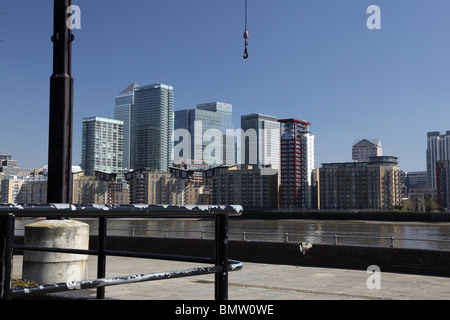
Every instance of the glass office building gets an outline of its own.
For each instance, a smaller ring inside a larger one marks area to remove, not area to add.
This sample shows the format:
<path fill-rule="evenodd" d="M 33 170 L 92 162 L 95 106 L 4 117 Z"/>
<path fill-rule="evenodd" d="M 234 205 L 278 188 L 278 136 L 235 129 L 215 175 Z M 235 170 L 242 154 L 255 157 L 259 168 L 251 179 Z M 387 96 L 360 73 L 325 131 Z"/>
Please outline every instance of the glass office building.
<path fill-rule="evenodd" d="M 175 111 L 175 124 L 174 126 L 175 130 L 180 129 L 185 129 L 190 135 L 190 143 L 189 141 L 190 148 L 189 152 L 184 152 L 181 154 L 174 154 L 174 159 L 179 160 L 183 159 L 186 160 L 203 160 L 207 161 L 209 159 L 204 159 L 205 148 L 212 142 L 203 139 L 206 131 L 213 129 L 220 130 L 221 120 L 220 116 L 218 113 L 206 110 L 196 109 L 187 109 L 183 110 Z M 222 163 L 208 163 L 208 165 L 221 165 Z"/>
<path fill-rule="evenodd" d="M 115 99 L 114 119 L 123 121 L 123 163 L 124 169 L 131 169 L 131 121 L 132 107 L 134 103 L 134 90 L 140 86 L 134 82 L 117 95 Z"/>
<path fill-rule="evenodd" d="M 256 165 L 258 168 L 262 168 L 266 166 L 272 166 L 273 169 L 280 170 L 280 124 L 275 117 L 267 115 L 254 113 L 254 114 L 241 116 L 241 128 L 244 134 L 241 138 L 241 163 L 244 164 Z M 248 130 L 253 130 L 256 134 L 256 142 L 252 141 L 251 132 Z"/>
<path fill-rule="evenodd" d="M 123 170 L 123 121 L 100 117 L 91 117 L 82 119 L 82 144 L 81 167 L 87 176 L 94 176 L 96 171 L 111 173 L 121 173 Z"/>
<path fill-rule="evenodd" d="M 221 132 L 223 137 L 222 146 L 222 164 L 226 164 L 228 165 L 236 163 L 235 154 L 235 139 L 234 132 L 230 135 L 227 134 L 227 130 L 233 130 L 232 117 L 232 104 L 220 102 L 208 102 L 210 103 L 198 104 L 196 109 L 212 111 L 220 115 L 220 124 L 219 129 Z"/>
<path fill-rule="evenodd" d="M 174 117 L 173 108 L 174 100 L 173 87 L 162 84 L 153 84 L 134 88 L 134 103 L 132 107 L 131 118 L 132 123 L 131 134 L 131 168 L 136 169 L 146 168 L 162 172 L 168 172 L 168 168 L 172 163 L 172 157 L 173 145 L 172 136 L 174 128 Z"/>

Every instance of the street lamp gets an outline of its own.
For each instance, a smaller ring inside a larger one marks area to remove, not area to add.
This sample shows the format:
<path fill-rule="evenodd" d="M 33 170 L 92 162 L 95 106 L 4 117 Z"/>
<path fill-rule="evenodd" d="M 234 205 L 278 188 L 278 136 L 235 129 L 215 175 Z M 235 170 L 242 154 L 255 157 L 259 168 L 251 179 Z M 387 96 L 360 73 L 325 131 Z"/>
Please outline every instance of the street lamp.
<path fill-rule="evenodd" d="M 67 23 L 71 13 L 66 12 L 71 5 L 71 0 L 54 0 L 54 33 L 51 39 L 53 43 L 53 73 L 50 79 L 50 101 L 49 124 L 48 167 L 48 180 L 47 203 L 71 203 L 71 198 L 72 137 L 73 115 L 73 79 L 71 76 L 71 43 L 73 40 L 73 35 Z"/>

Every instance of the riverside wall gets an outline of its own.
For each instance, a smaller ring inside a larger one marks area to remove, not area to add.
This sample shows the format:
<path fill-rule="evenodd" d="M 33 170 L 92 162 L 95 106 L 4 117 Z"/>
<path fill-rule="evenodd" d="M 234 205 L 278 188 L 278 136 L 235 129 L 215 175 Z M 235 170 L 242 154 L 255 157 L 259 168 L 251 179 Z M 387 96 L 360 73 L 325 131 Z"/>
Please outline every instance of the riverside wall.
<path fill-rule="evenodd" d="M 239 217 L 234 217 L 230 219 L 266 219 L 270 220 L 277 219 L 294 219 L 317 220 L 356 220 L 373 221 L 424 222 L 450 222 L 450 212 L 434 212 L 420 213 L 393 211 L 371 210 L 311 210 L 285 211 L 261 209 L 254 209 L 244 208 L 243 214 Z"/>
<path fill-rule="evenodd" d="M 450 251 L 400 248 L 390 247 L 374 247 L 350 245 L 340 245 L 312 244 L 311 248 L 304 253 L 300 252 L 300 243 L 290 242 L 243 241 L 229 240 L 229 258 L 245 262 L 272 264 L 279 264 L 314 267 L 337 268 L 360 270 L 365 270 L 372 265 L 377 265 L 381 271 L 450 277 Z M 203 239 L 171 238 L 116 236 L 109 236 L 107 240 L 107 249 L 116 250 L 122 250 L 134 252 L 148 252 L 192 256 L 214 257 L 214 241 Z M 95 250 L 97 241 L 96 236 L 91 236 L 91 248 Z"/>
<path fill-rule="evenodd" d="M 450 251 L 406 248 L 331 244 L 311 244 L 311 248 L 304 253 L 300 249 L 301 243 L 292 242 L 229 240 L 229 258 L 245 262 L 331 268 L 337 268 L 359 270 L 365 270 L 372 265 L 378 266 L 382 272 L 388 272 L 450 277 Z M 106 249 L 133 252 L 146 252 L 190 256 L 214 257 L 214 240 L 206 239 L 176 238 L 170 238 L 135 236 L 108 236 Z M 91 235 L 89 242 L 89 249 L 97 249 L 98 237 Z M 23 244 L 23 236 L 15 236 L 15 244 Z M 24 254 L 21 250 L 15 249 L 14 254 Z"/>

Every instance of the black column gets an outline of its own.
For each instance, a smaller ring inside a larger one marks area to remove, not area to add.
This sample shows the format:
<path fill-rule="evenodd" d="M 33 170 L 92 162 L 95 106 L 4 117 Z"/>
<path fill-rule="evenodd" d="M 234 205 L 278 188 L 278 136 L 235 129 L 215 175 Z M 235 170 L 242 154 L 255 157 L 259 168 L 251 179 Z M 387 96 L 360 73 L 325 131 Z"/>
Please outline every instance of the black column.
<path fill-rule="evenodd" d="M 47 203 L 71 203 L 71 187 L 72 145 L 73 105 L 73 79 L 71 76 L 71 43 L 73 39 L 72 33 L 67 25 L 67 21 L 72 14 L 67 12 L 68 7 L 71 6 L 71 0 L 54 0 L 54 33 L 52 37 L 53 47 L 53 74 L 50 80 L 50 109 L 48 159 L 48 180 Z"/>

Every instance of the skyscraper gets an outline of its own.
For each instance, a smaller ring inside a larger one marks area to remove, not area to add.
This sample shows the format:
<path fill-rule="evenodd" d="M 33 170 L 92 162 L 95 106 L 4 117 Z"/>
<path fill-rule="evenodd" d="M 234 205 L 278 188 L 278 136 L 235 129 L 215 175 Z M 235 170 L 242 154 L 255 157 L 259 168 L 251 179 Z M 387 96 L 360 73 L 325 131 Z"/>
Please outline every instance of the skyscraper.
<path fill-rule="evenodd" d="M 212 129 L 220 130 L 221 121 L 219 113 L 211 111 L 198 109 L 188 109 L 182 110 L 175 111 L 175 130 L 180 129 L 185 129 L 190 135 L 190 148 L 188 155 L 184 149 L 182 155 L 178 154 L 174 155 L 176 159 L 182 159 L 187 160 L 191 159 L 196 160 L 203 160 L 208 162 L 208 165 L 221 165 L 223 157 L 220 154 L 220 159 L 213 163 L 209 157 L 205 153 L 205 148 L 212 142 L 204 139 L 205 132 Z M 223 150 L 221 147 L 219 151 Z"/>
<path fill-rule="evenodd" d="M 173 145 L 172 136 L 174 128 L 173 99 L 173 87 L 162 84 L 154 84 L 134 88 L 134 103 L 132 107 L 131 118 L 132 123 L 131 136 L 131 167 L 134 169 L 146 168 L 163 172 L 167 172 L 172 162 L 172 157 Z"/>
<path fill-rule="evenodd" d="M 223 136 L 222 147 L 223 145 L 222 156 L 222 164 L 234 164 L 235 161 L 234 156 L 234 134 L 228 135 L 226 130 L 233 130 L 232 117 L 232 104 L 225 103 L 221 102 L 209 102 L 211 103 L 198 104 L 197 109 L 212 111 L 218 113 L 220 116 L 220 130 Z"/>
<path fill-rule="evenodd" d="M 291 119 L 279 120 L 281 124 L 281 174 L 280 197 L 280 207 L 287 208 L 302 208 L 307 209 L 312 207 L 311 191 L 312 183 L 311 175 L 314 168 L 314 136 L 309 130 L 310 123 L 301 120 Z"/>
<path fill-rule="evenodd" d="M 275 117 L 267 115 L 266 114 L 253 114 L 241 116 L 241 128 L 244 134 L 241 138 L 241 158 L 242 164 L 256 165 L 259 169 L 265 166 L 272 166 L 273 169 L 280 170 L 280 124 Z M 252 129 L 256 134 L 256 142 L 251 141 L 252 139 Z"/>
<path fill-rule="evenodd" d="M 131 169 L 131 121 L 132 107 L 134 103 L 134 90 L 140 86 L 135 83 L 133 83 L 118 94 L 115 99 L 114 119 L 123 121 L 123 165 L 125 169 Z"/>
<path fill-rule="evenodd" d="M 442 135 L 438 130 L 434 132 L 428 132 L 427 135 L 427 151 L 426 149 L 427 166 L 428 184 L 429 188 L 437 188 L 436 179 L 436 161 L 450 160 L 450 131 L 446 131 L 446 133 Z"/>
<path fill-rule="evenodd" d="M 123 170 L 123 121 L 100 117 L 83 118 L 82 129 L 82 143 L 81 166 L 87 176 L 91 176 L 95 175 L 95 171 L 100 171 L 108 173 L 121 173 Z"/>
<path fill-rule="evenodd" d="M 188 131 L 190 135 L 190 140 L 189 155 L 183 154 L 176 154 L 174 158 L 179 158 L 199 160 L 204 160 L 211 166 L 217 166 L 225 164 L 234 164 L 234 134 L 228 134 L 227 130 L 233 130 L 232 119 L 232 105 L 220 102 L 210 102 L 212 103 L 199 104 L 196 109 L 190 109 L 175 111 L 175 122 L 174 129 L 184 129 Z M 220 141 L 215 140 L 216 135 L 221 137 Z M 178 145 L 178 138 L 175 136 L 175 145 Z M 214 138 L 208 135 L 214 135 Z"/>

